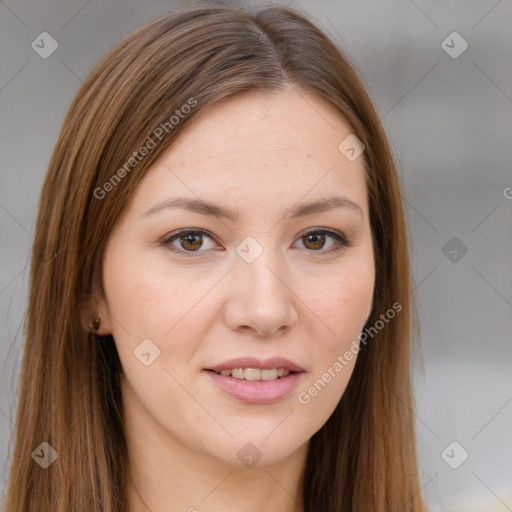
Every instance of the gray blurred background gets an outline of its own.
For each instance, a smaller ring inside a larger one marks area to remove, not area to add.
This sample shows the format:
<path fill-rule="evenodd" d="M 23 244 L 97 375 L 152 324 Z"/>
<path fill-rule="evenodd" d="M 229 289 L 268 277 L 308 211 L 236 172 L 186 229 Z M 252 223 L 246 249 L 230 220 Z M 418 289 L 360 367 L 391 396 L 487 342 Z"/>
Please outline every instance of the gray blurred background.
<path fill-rule="evenodd" d="M 348 54 L 366 84 L 388 134 L 404 184 L 405 199 L 412 237 L 413 263 L 423 343 L 424 374 L 417 363 L 415 415 L 417 419 L 423 491 L 433 512 L 451 510 L 512 511 L 512 61 L 511 0 L 459 1 L 398 0 L 332 1 L 297 0 L 284 2 L 309 14 Z M 15 389 L 23 342 L 22 322 L 26 305 L 29 259 L 40 189 L 66 111 L 79 86 L 100 58 L 124 35 L 159 14 L 190 3 L 185 1 L 142 0 L 0 0 L 0 328 L 0 506 L 3 502 L 9 441 L 14 429 Z"/>

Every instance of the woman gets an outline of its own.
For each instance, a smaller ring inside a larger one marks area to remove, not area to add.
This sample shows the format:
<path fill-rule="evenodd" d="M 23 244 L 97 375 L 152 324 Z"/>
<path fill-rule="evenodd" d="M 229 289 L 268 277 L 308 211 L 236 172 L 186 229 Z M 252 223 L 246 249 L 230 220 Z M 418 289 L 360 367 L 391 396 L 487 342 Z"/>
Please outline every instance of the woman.
<path fill-rule="evenodd" d="M 6 512 L 50 511 L 215 511 L 220 510 L 313 512 L 424 511 L 417 472 L 410 372 L 411 330 L 417 331 L 410 276 L 407 236 L 398 178 L 381 123 L 357 74 L 341 51 L 319 30 L 294 9 L 268 6 L 253 14 L 240 7 L 200 5 L 161 16 L 125 38 L 97 65 L 77 94 L 66 117 L 43 188 L 33 248 L 26 342 L 22 366 L 18 412 Z"/>

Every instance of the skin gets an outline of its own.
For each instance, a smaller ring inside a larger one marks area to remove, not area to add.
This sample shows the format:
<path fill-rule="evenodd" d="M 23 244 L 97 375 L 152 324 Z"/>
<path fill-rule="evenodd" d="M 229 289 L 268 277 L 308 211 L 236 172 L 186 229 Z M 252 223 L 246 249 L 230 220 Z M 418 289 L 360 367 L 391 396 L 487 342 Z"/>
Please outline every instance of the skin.
<path fill-rule="evenodd" d="M 364 327 L 372 306 L 375 273 L 363 156 L 350 162 L 337 147 L 352 131 L 338 113 L 316 96 L 289 89 L 274 93 L 250 92 L 232 99 L 197 119 L 145 176 L 136 189 L 109 238 L 103 259 L 105 296 L 99 299 L 97 313 L 102 318 L 101 334 L 113 334 L 123 367 L 122 388 L 129 456 L 128 511 L 178 512 L 243 510 L 247 512 L 302 512 L 302 479 L 310 438 L 326 423 L 343 394 L 355 364 L 355 357 L 306 405 L 299 402 L 296 395 L 312 386 L 350 347 Z M 235 357 L 248 355 L 264 358 L 279 355 L 295 361 L 305 370 L 295 391 L 273 404 L 246 404 L 218 388 L 203 369 Z M 164 208 L 150 215 L 143 214 L 157 203 L 171 197 L 201 198 L 239 211 L 235 222 L 177 208 Z M 361 213 L 345 206 L 292 219 L 285 214 L 298 203 L 308 203 L 335 195 L 344 195 L 360 206 Z M 343 233 L 352 244 L 336 252 L 328 251 L 338 243 L 328 235 L 316 241 L 304 235 L 313 228 L 328 228 Z M 160 356 L 146 367 L 133 353 L 144 339 L 149 339 L 160 349 Z M 235 250 L 249 236 L 263 248 L 262 254 L 249 265 Z M 183 228 L 201 228 L 211 233 L 211 238 L 198 236 L 190 242 L 185 235 L 162 246 L 161 239 Z M 249 441 L 261 451 L 261 459 L 252 467 L 245 466 L 236 454 Z"/>

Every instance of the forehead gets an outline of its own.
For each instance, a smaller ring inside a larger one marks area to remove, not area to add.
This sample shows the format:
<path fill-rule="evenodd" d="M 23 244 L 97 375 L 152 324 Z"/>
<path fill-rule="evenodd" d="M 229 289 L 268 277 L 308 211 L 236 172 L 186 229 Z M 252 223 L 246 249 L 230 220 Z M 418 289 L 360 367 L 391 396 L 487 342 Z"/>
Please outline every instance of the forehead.
<path fill-rule="evenodd" d="M 186 194 L 192 197 L 218 201 L 224 197 L 241 202 L 237 206 L 251 208 L 252 201 L 272 203 L 292 203 L 299 200 L 329 195 L 336 191 L 355 198 L 364 205 L 366 198 L 364 155 L 351 162 L 339 151 L 339 144 L 353 132 L 342 116 L 320 98 L 315 95 L 288 89 L 284 91 L 268 93 L 253 91 L 235 96 L 202 115 L 180 135 L 176 141 L 152 167 L 139 185 L 135 200 L 142 208 L 148 201 Z"/>
<path fill-rule="evenodd" d="M 181 155 L 192 156 L 190 151 L 194 146 L 194 156 L 198 159 L 218 155 L 221 150 L 223 157 L 241 157 L 263 151 L 276 155 L 281 150 L 298 150 L 297 159 L 303 158 L 305 153 L 310 157 L 318 153 L 327 151 L 333 156 L 338 156 L 339 138 L 348 136 L 351 132 L 350 125 L 326 101 L 308 92 L 299 92 L 293 88 L 279 91 L 268 92 L 250 91 L 234 96 L 211 110 L 204 112 L 184 134 L 172 145 L 173 160 L 178 161 Z M 308 148 L 313 151 L 303 151 Z"/>

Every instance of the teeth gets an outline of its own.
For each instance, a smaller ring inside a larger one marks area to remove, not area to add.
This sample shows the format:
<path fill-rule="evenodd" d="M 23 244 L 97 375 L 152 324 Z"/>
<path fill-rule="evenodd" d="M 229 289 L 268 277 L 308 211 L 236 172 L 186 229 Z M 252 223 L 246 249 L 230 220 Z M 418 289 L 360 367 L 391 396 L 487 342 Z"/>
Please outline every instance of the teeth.
<path fill-rule="evenodd" d="M 291 373 L 289 370 L 281 368 L 275 369 L 262 369 L 264 370 L 253 368 L 235 368 L 231 369 L 227 369 L 215 373 L 225 376 L 230 376 L 239 379 L 243 379 L 251 381 L 259 380 L 268 381 L 287 376 Z"/>
<path fill-rule="evenodd" d="M 237 368 L 239 369 L 233 369 L 231 373 L 232 377 L 238 378 L 239 379 L 243 379 L 244 377 L 244 370 L 241 368 Z"/>

